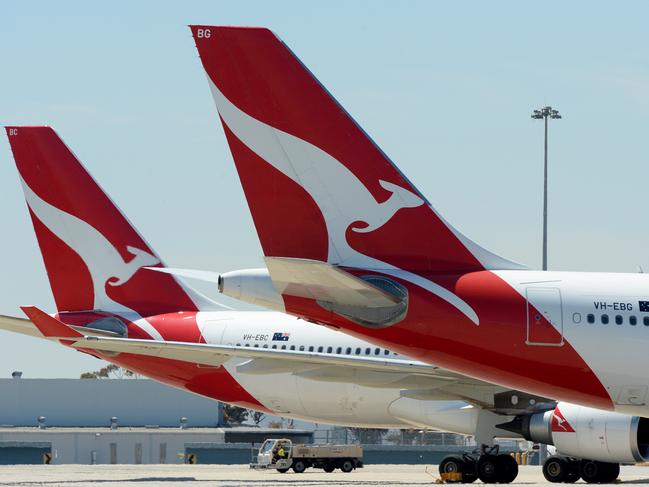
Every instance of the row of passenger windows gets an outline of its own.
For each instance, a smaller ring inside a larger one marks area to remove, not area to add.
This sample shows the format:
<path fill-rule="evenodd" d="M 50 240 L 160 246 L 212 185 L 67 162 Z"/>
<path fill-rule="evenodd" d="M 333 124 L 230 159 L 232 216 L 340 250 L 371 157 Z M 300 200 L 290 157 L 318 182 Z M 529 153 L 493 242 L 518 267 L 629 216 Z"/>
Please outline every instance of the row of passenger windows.
<path fill-rule="evenodd" d="M 625 317 L 621 315 L 617 315 L 610 317 L 608 314 L 602 314 L 597 317 L 593 313 L 585 315 L 587 323 L 592 324 L 599 320 L 600 323 L 604 324 L 608 324 L 611 322 L 611 318 L 615 324 L 620 325 L 627 323 L 632 326 L 636 326 L 638 323 L 638 318 L 636 315 L 632 315 Z M 573 322 L 577 324 L 581 322 L 581 314 L 577 313 L 573 313 Z M 642 325 L 649 327 L 649 316 L 644 316 L 642 319 Z"/>
<path fill-rule="evenodd" d="M 321 346 L 317 347 L 313 346 L 306 347 L 305 345 L 301 345 L 297 348 L 296 345 L 281 345 L 281 347 L 274 343 L 270 348 L 268 344 L 263 344 L 261 348 L 267 348 L 296 351 L 294 350 L 323 353 L 331 353 L 351 355 L 372 355 L 377 356 L 381 355 L 388 356 L 392 353 L 386 349 L 368 347 L 364 349 L 360 347 L 353 348 L 351 347 L 337 347 L 335 348 L 331 346 L 327 347 Z M 251 347 L 260 348 L 260 344 L 255 344 Z M 243 346 L 248 347 L 252 346 L 248 343 L 243 344 Z M 237 343 L 236 346 L 242 346 L 241 343 Z M 396 356 L 399 354 L 395 352 L 392 355 Z"/>

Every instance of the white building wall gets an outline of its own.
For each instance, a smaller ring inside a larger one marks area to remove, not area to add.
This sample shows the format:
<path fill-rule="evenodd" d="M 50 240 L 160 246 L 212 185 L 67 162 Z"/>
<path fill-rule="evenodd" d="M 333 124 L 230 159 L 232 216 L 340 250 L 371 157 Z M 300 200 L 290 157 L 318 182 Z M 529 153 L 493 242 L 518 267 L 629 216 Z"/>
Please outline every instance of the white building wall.
<path fill-rule="evenodd" d="M 184 463 L 184 459 L 185 443 L 224 443 L 224 434 L 221 429 L 211 428 L 196 430 L 148 430 L 141 428 L 132 429 L 104 430 L 77 428 L 65 429 L 53 428 L 44 430 L 15 428 L 16 429 L 0 429 L 0 444 L 5 443 L 28 445 L 35 442 L 51 444 L 52 464 L 111 464 L 111 443 L 116 443 L 116 464 Z M 166 456 L 162 463 L 160 456 L 162 443 L 166 445 Z M 141 455 L 139 463 L 136 453 L 138 443 L 141 447 Z"/>

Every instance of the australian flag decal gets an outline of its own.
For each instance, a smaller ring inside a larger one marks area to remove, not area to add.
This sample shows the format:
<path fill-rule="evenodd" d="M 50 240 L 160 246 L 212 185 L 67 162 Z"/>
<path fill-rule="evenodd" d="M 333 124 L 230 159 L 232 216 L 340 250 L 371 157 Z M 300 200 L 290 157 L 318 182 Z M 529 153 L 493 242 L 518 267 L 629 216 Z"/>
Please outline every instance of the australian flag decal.
<path fill-rule="evenodd" d="M 277 332 L 273 334 L 272 341 L 288 341 L 290 336 L 290 333 L 287 333 Z"/>
<path fill-rule="evenodd" d="M 649 312 L 649 301 L 639 301 L 639 311 L 642 312 Z"/>

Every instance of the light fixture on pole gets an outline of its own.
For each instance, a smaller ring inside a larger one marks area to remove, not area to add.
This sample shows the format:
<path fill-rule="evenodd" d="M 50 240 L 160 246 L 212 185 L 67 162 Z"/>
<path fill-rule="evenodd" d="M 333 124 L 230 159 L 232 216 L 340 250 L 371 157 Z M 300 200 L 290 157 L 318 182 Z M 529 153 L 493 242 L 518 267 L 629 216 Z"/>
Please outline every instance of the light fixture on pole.
<path fill-rule="evenodd" d="M 544 120 L 544 183 L 543 206 L 543 248 L 542 269 L 547 271 L 547 192 L 548 158 L 548 119 L 560 119 L 562 118 L 558 111 L 549 106 L 547 106 L 540 109 L 533 110 L 531 117 L 533 119 Z"/>

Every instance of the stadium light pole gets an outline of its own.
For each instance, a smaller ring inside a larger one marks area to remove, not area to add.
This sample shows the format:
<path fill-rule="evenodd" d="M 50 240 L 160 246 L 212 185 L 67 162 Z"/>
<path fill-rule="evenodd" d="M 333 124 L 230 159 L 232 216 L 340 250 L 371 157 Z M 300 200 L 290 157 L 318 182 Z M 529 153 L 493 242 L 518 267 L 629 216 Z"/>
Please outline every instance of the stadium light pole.
<path fill-rule="evenodd" d="M 558 111 L 549 106 L 544 107 L 539 109 L 535 109 L 531 115 L 532 119 L 544 120 L 544 180 L 543 203 L 543 238 L 542 261 L 542 270 L 547 270 L 547 196 L 548 162 L 548 119 L 560 119 L 562 118 Z"/>

